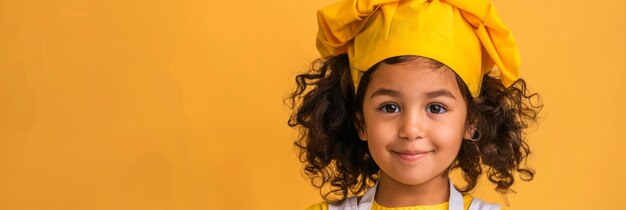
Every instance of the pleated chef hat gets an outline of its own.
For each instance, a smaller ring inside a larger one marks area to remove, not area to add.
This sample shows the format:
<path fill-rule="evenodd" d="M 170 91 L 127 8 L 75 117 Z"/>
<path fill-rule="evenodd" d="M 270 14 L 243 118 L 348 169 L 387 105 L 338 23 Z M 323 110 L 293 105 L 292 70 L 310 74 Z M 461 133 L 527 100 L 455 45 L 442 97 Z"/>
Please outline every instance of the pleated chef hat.
<path fill-rule="evenodd" d="M 507 28 L 501 21 L 490 0 L 344 0 L 318 11 L 318 21 L 319 29 L 316 41 L 317 48 L 322 56 L 328 56 L 348 53 L 351 69 L 351 74 L 356 91 L 363 72 L 382 60 L 395 56 L 412 55 L 427 57 L 443 63 L 456 72 L 465 82 L 474 98 L 479 97 L 483 74 L 488 74 L 496 64 L 499 69 L 503 86 L 508 87 L 519 78 L 520 59 L 515 41 Z"/>

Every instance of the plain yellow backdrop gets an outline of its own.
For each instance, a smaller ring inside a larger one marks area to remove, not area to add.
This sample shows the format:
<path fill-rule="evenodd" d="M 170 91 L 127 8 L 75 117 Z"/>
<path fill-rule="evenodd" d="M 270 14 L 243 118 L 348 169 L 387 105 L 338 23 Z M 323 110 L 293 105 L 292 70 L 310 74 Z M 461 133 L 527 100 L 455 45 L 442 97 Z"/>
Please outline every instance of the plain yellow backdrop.
<path fill-rule="evenodd" d="M 294 86 L 294 76 L 318 56 L 313 43 L 317 29 L 315 11 L 336 0 L 283 1 L 119 0 L 0 0 L 0 209 L 14 210 L 29 209 L 302 209 L 322 199 L 302 175 L 292 142 L 296 135 L 286 124 L 290 112 L 282 100 Z M 518 193 L 509 196 L 511 209 L 617 209 L 625 198 L 626 159 L 625 155 L 626 81 L 626 2 L 621 0 L 591 1 L 494 0 L 497 9 L 518 42 L 522 59 L 522 74 L 531 89 L 542 94 L 545 106 L 539 126 L 529 130 L 529 141 L 534 150 L 530 163 L 538 171 L 533 182 L 517 182 L 514 188 Z M 474 194 L 490 201 L 503 202 L 489 184 L 480 186 Z"/>

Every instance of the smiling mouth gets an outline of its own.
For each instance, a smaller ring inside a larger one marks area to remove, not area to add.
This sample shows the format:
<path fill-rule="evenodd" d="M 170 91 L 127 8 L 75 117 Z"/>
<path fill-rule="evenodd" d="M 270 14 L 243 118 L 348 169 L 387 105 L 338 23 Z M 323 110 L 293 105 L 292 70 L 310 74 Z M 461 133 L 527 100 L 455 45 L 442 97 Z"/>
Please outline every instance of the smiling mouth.
<path fill-rule="evenodd" d="M 422 152 L 416 153 L 406 152 L 408 153 L 402 152 L 398 152 L 392 151 L 392 152 L 395 156 L 400 158 L 400 159 L 405 161 L 414 162 L 422 159 L 426 157 L 431 152 Z"/>

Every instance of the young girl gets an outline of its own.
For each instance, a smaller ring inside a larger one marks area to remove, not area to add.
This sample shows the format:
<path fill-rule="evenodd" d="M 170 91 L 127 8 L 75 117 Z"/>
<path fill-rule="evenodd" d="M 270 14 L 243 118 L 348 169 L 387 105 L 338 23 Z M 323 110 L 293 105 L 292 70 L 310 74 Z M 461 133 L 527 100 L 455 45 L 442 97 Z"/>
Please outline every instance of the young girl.
<path fill-rule="evenodd" d="M 298 87 L 290 97 L 294 110 L 289 122 L 290 127 L 301 127 L 301 136 L 294 144 L 300 149 L 300 159 L 305 165 L 305 173 L 324 198 L 324 202 L 313 205 L 308 209 L 500 209 L 499 205 L 482 201 L 468 194 L 476 185 L 480 176 L 485 173 L 498 192 L 507 193 L 515 180 L 514 171 L 525 181 L 532 180 L 535 172 L 524 165 L 530 150 L 524 138 L 524 131 L 536 118 L 543 105 L 533 106 L 529 100 L 538 94 L 527 95 L 525 80 L 519 78 L 519 58 L 516 45 L 508 30 L 500 21 L 491 3 L 486 0 L 345 0 L 318 11 L 319 32 L 317 38 L 317 48 L 323 57 L 314 62 L 311 71 L 295 77 Z M 466 184 L 454 185 L 447 176 L 455 169 L 460 169 Z"/>

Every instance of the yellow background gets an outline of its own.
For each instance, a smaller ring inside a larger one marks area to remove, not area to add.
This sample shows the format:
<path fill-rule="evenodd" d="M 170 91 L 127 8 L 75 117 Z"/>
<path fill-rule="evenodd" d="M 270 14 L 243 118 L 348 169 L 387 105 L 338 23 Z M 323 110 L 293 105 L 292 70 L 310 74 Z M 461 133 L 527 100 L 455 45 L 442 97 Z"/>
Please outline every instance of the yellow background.
<path fill-rule="evenodd" d="M 0 0 L 0 209 L 302 209 L 320 200 L 317 191 L 303 178 L 292 142 L 296 133 L 285 125 L 290 111 L 281 101 L 294 86 L 294 76 L 316 57 L 314 38 L 317 28 L 314 11 L 336 0 L 280 1 L 116 0 L 13 0 Z M 512 209 L 608 209 L 623 208 L 626 171 L 625 144 L 626 70 L 626 2 L 619 0 L 591 1 L 515 1 L 495 0 L 495 6 L 519 43 L 523 64 L 523 74 L 533 91 L 541 93 L 546 106 L 539 126 L 529 130 L 530 143 L 534 150 L 531 163 L 537 171 L 536 179 L 529 183 L 519 182 L 514 186 L 518 193 L 509 196 Z M 474 193 L 488 200 L 502 202 L 490 185 L 483 185 Z"/>

